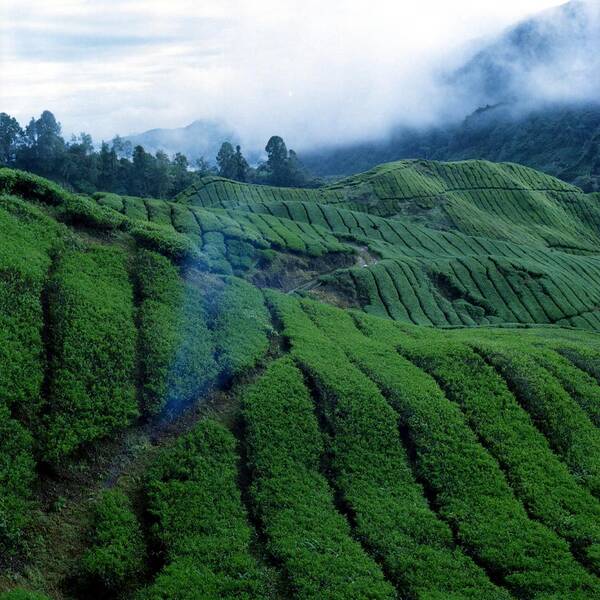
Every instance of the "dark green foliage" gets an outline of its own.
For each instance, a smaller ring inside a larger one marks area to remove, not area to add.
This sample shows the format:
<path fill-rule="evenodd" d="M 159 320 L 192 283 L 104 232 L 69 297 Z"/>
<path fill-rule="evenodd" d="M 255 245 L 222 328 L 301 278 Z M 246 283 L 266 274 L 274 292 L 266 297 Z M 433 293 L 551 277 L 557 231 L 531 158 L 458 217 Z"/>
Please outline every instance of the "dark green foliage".
<path fill-rule="evenodd" d="M 500 372 L 511 388 L 522 406 L 529 412 L 538 428 L 544 433 L 554 451 L 561 456 L 577 480 L 594 494 L 600 497 L 600 431 L 589 419 L 558 381 L 540 362 L 527 346 L 520 346 L 485 342 L 474 347 Z"/>
<path fill-rule="evenodd" d="M 2 170 L 0 195 L 0 539 L 2 562 L 20 569 L 23 550 L 31 549 L 36 588 L 55 590 L 72 550 L 79 554 L 78 519 L 96 493 L 77 487 L 80 481 L 100 486 L 115 479 L 141 495 L 152 542 L 149 571 L 158 572 L 139 598 L 270 597 L 255 550 L 282 574 L 273 579 L 273 596 L 481 600 L 514 597 L 541 600 L 596 598 L 600 550 L 597 425 L 600 414 L 600 345 L 594 332 L 600 330 L 600 214 L 595 196 L 521 166 L 474 161 L 452 164 L 405 160 L 318 190 L 257 186 L 206 176 L 175 202 L 117 194 L 72 195 L 39 178 Z M 109 492 L 101 505 L 85 560 L 89 582 L 111 596 L 136 596 L 142 568 L 138 526 L 125 497 Z M 221 426 L 207 421 L 165 449 L 165 440 L 187 428 L 206 409 L 234 424 L 239 443 Z M 144 490 L 137 487 L 148 438 L 162 447 Z M 152 159 L 137 150 L 135 184 L 149 193 Z M 307 295 L 365 311 L 348 313 L 296 296 Z M 139 407 L 146 419 L 113 440 L 94 443 L 134 423 Z M 39 530 L 44 537 L 41 553 L 28 541 Z M 255 540 L 243 503 L 248 503 L 259 534 Z M 82 164 L 90 157 L 84 137 L 78 141 Z M 291 292 L 285 296 L 268 290 L 269 310 L 259 286 Z M 106 176 L 114 157 L 104 148 Z M 195 406 L 180 419 L 180 408 Z"/>
<path fill-rule="evenodd" d="M 275 250 L 320 257 L 328 252 L 348 252 L 350 242 L 358 264 L 349 270 L 335 270 L 320 279 L 333 294 L 348 293 L 367 312 L 411 323 L 447 327 L 515 323 L 543 323 L 591 329 L 600 329 L 600 264 L 594 254 L 600 242 L 600 214 L 595 200 L 579 189 L 519 165 L 470 161 L 446 164 L 429 161 L 403 161 L 382 166 L 318 190 L 276 188 L 240 184 L 217 178 L 206 178 L 180 196 L 179 201 L 202 207 L 202 227 L 208 226 L 203 247 L 216 271 L 229 272 L 222 258 L 226 241 L 219 241 L 225 227 L 243 227 L 243 233 L 265 241 Z M 355 255 L 369 253 L 366 265 Z M 219 208 L 227 209 L 227 226 Z M 239 264 L 239 254 L 234 252 L 231 259 Z M 243 266 L 251 269 L 251 260 Z"/>
<path fill-rule="evenodd" d="M 12 164 L 16 158 L 18 147 L 24 133 L 17 120 L 6 113 L 2 112 L 0 115 L 0 165 L 5 165 Z"/>
<path fill-rule="evenodd" d="M 82 559 L 82 573 L 90 587 L 98 585 L 115 592 L 132 587 L 145 568 L 145 548 L 141 529 L 127 496 L 119 490 L 110 490 L 103 493 L 96 507 L 93 522 L 90 543 Z"/>
<path fill-rule="evenodd" d="M 29 432 L 18 422 L 10 417 L 9 411 L 4 405 L 0 404 L 0 557 L 5 560 L 13 556 L 23 549 L 24 535 L 24 530 L 30 523 L 32 515 L 32 486 L 35 480 L 35 464 L 32 452 L 32 438 Z"/>
<path fill-rule="evenodd" d="M 2 193 L 18 195 L 29 199 L 39 201 L 45 204 L 54 205 L 62 204 L 69 195 L 65 190 L 58 185 L 43 178 L 26 172 L 3 168 L 0 171 L 0 190 Z"/>
<path fill-rule="evenodd" d="M 211 319 L 210 324 L 215 341 L 217 365 L 223 377 L 230 378 L 240 374 L 254 367 L 267 351 L 269 343 L 268 336 L 272 330 L 269 313 L 265 305 L 263 295 L 259 289 L 238 278 L 227 278 L 223 289 L 212 297 L 207 298 L 210 307 Z"/>
<path fill-rule="evenodd" d="M 578 555 L 596 571 L 600 572 L 598 545 L 600 541 L 600 503 L 574 481 L 566 468 L 551 451 L 547 441 L 534 426 L 529 415 L 522 409 L 495 371 L 470 349 L 457 343 L 438 340 L 434 347 L 431 343 L 403 346 L 402 351 L 419 365 L 432 374 L 450 398 L 462 408 L 470 425 L 500 463 L 511 485 L 530 513 L 570 542 Z"/>
<path fill-rule="evenodd" d="M 41 401 L 40 395 L 45 361 L 42 335 L 44 324 L 42 301 L 46 276 L 51 264 L 51 251 L 61 245 L 62 229 L 39 210 L 14 197 L 0 195 L 0 227 L 2 234 L 0 251 L 0 400 L 30 423 L 35 420 Z"/>
<path fill-rule="evenodd" d="M 136 337 L 133 316 L 133 292 L 127 269 L 125 252 L 117 248 L 98 246 L 85 252 L 70 252 L 60 259 L 51 280 L 49 297 L 50 343 L 50 370 L 49 393 L 44 435 L 44 456 L 51 461 L 59 460 L 82 444 L 106 435 L 118 428 L 125 426 L 138 414 L 133 383 Z"/>
<path fill-rule="evenodd" d="M 541 364 L 553 374 L 560 382 L 565 389 L 578 404 L 596 426 L 600 428 L 600 387 L 595 379 L 583 370 L 570 363 L 567 359 L 556 352 L 548 352 L 542 353 L 538 351 L 537 356 Z"/>
<path fill-rule="evenodd" d="M 216 158 L 216 161 L 219 168 L 219 176 L 229 179 L 236 179 L 237 170 L 236 167 L 235 152 L 231 142 L 223 142 Z"/>
<path fill-rule="evenodd" d="M 95 149 L 92 137 L 84 132 L 66 142 L 61 134 L 61 126 L 50 111 L 44 111 L 39 119 L 32 118 L 24 130 L 14 118 L 0 112 L 0 165 L 31 171 L 65 184 L 78 192 L 90 194 L 100 190 L 141 197 L 170 198 L 182 192 L 202 176 L 217 171 L 201 157 L 195 160 L 196 169 L 192 170 L 187 156 L 178 152 L 171 158 L 165 151 L 147 152 L 141 144 L 133 146 L 130 140 L 125 141 L 118 135 L 109 143 L 102 141 L 99 151 Z M 234 180 L 245 181 L 249 178 L 258 183 L 273 181 L 280 185 L 320 185 L 319 180 L 310 181 L 293 149 L 288 152 L 282 139 L 274 135 L 267 146 L 270 156 L 269 163 L 260 164 L 258 169 L 250 168 L 238 145 L 235 150 L 230 142 L 223 142 L 216 159 L 221 176 Z M 283 147 L 282 162 L 272 161 L 273 140 L 280 140 Z"/>
<path fill-rule="evenodd" d="M 62 215 L 62 219 L 71 224 L 94 228 L 100 231 L 105 230 L 113 230 L 121 228 L 125 228 L 129 226 L 127 218 L 114 210 L 110 208 L 103 206 L 84 196 L 77 196 L 73 195 L 66 198 L 61 207 Z"/>
<path fill-rule="evenodd" d="M 0 595 L 0 600 L 50 600 L 49 597 L 43 594 L 22 589 L 15 589 L 1 594 Z"/>
<path fill-rule="evenodd" d="M 312 172 L 319 176 L 352 174 L 369 169 L 376 164 L 404 158 L 423 158 L 448 161 L 475 158 L 496 161 L 511 161 L 527 165 L 581 186 L 590 191 L 598 188 L 598 167 L 594 168 L 594 161 L 598 155 L 598 130 L 600 126 L 600 110 L 597 104 L 552 105 L 524 111 L 503 103 L 478 109 L 459 124 L 425 130 L 401 129 L 387 142 L 361 144 L 343 148 L 324 150 L 307 155 L 304 160 Z"/>
<path fill-rule="evenodd" d="M 293 588 L 299 598 L 343 600 L 347 598 L 366 599 L 395 597 L 393 589 L 384 579 L 379 568 L 351 537 L 348 523 L 335 509 L 332 491 L 319 471 L 319 464 L 324 448 L 309 394 L 303 383 L 302 374 L 288 359 L 281 359 L 271 364 L 257 382 L 248 386 L 243 395 L 243 411 L 247 429 L 248 455 L 253 474 L 252 497 L 266 532 L 271 553 L 281 561 Z"/>
<path fill-rule="evenodd" d="M 160 150 L 153 154 L 147 152 L 139 145 L 132 149 L 130 142 L 125 142 L 117 135 L 110 144 L 103 141 L 99 151 L 95 150 L 93 140 L 89 134 L 83 133 L 66 142 L 61 135 L 61 126 L 50 111 L 44 111 L 38 120 L 32 118 L 24 131 L 15 120 L 4 113 L 0 113 L 0 165 L 25 169 L 67 184 L 69 188 L 85 193 L 93 193 L 98 189 L 141 196 L 170 197 L 178 194 L 192 183 L 196 176 L 190 171 L 187 157 L 177 152 L 172 160 L 166 153 Z"/>
<path fill-rule="evenodd" d="M 142 410 L 148 415 L 158 414 L 165 406 L 177 409 L 201 396 L 216 376 L 217 368 L 213 356 L 213 335 L 207 328 L 200 290 L 182 281 L 178 269 L 165 257 L 150 251 L 140 251 L 136 263 L 136 273 L 139 301 L 138 315 Z"/>
<path fill-rule="evenodd" d="M 150 512 L 155 521 L 153 532 L 164 551 L 167 565 L 158 576 L 155 582 L 141 597 L 150 599 L 169 598 L 214 598 L 249 599 L 265 597 L 264 584 L 264 573 L 250 553 L 251 532 L 237 485 L 237 457 L 234 438 L 223 426 L 211 420 L 204 420 L 189 434 L 179 438 L 173 446 L 164 450 L 157 458 L 149 473 L 147 489 Z"/>
<path fill-rule="evenodd" d="M 402 595 L 409 597 L 426 597 L 437 594 L 455 598 L 509 598 L 507 593 L 491 584 L 484 572 L 459 550 L 454 548 L 450 529 L 429 509 L 421 488 L 414 480 L 398 433 L 398 416 L 385 401 L 374 384 L 352 365 L 345 353 L 322 333 L 299 308 L 279 297 L 272 298 L 283 321 L 285 334 L 290 338 L 293 354 L 311 377 L 320 397 L 320 408 L 331 433 L 332 468 L 339 491 L 352 513 L 357 534 L 385 566 L 386 572 L 398 586 Z M 303 308 L 324 329 L 349 348 L 360 342 L 360 336 L 347 315 L 314 303 L 303 303 Z"/>
<path fill-rule="evenodd" d="M 131 234 L 139 245 L 145 248 L 156 251 L 164 255 L 178 263 L 192 263 L 200 261 L 197 243 L 187 237 L 186 236 L 158 225 L 146 224 L 144 225 L 137 225 L 131 230 Z"/>
<path fill-rule="evenodd" d="M 406 334 L 394 327 L 388 327 L 376 319 L 359 317 L 360 326 L 371 338 L 370 343 L 348 347 L 360 365 L 382 389 L 398 413 L 412 445 L 418 474 L 428 485 L 440 514 L 451 524 L 461 545 L 492 573 L 498 577 L 519 597 L 527 598 L 548 596 L 580 598 L 592 597 L 600 592 L 597 579 L 589 575 L 573 558 L 566 543 L 540 523 L 529 518 L 522 504 L 517 500 L 497 462 L 481 444 L 467 422 L 472 412 L 463 414 L 457 404 L 448 400 L 431 377 L 394 352 L 395 347 L 413 348 L 412 329 Z M 441 356 L 448 350 L 439 335 L 430 335 L 418 345 L 420 357 L 425 352 Z M 542 472 L 549 457 L 539 457 L 535 468 Z M 451 353 L 447 359 L 458 367 L 462 361 Z M 526 450 L 519 455 L 523 461 L 528 455 Z M 457 381 L 464 380 L 458 369 Z M 528 484 L 538 484 L 534 476 Z M 531 469 L 533 465 L 529 461 L 525 469 Z M 411 356 L 417 355 L 417 350 L 411 350 Z"/>

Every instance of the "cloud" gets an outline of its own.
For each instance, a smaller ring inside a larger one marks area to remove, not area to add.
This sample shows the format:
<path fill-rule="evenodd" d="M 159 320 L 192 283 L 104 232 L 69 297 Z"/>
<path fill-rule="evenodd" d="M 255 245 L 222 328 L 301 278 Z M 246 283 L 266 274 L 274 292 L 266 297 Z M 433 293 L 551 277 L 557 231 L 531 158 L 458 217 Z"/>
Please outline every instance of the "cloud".
<path fill-rule="evenodd" d="M 437 117 L 448 102 L 437 83 L 438 70 L 457 66 L 468 52 L 470 44 L 533 11 L 558 3 L 550 0 L 525 0 L 500 3 L 385 0 L 206 0 L 201 3 L 190 0 L 54 0 L 50 2 L 0 0 L 0 108 L 24 121 L 48 108 L 60 118 L 67 133 L 89 130 L 97 139 L 158 127 L 177 127 L 201 118 L 221 118 L 239 132 L 246 145 L 261 147 L 269 135 L 279 132 L 294 147 L 382 136 L 394 122 L 426 123 Z"/>

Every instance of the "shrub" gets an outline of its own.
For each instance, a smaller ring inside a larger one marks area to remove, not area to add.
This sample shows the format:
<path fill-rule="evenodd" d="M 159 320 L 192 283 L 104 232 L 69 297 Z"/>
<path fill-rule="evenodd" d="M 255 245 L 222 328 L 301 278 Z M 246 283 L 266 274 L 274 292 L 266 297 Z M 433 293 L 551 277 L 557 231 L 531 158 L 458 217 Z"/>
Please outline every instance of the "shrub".
<path fill-rule="evenodd" d="M 31 591 L 22 589 L 16 589 L 6 592 L 0 594 L 0 600 L 50 600 L 49 597 L 41 593 Z"/>
<path fill-rule="evenodd" d="M 59 261 L 51 282 L 49 298 L 50 356 L 50 376 L 46 423 L 44 457 L 52 461 L 59 460 L 82 444 L 94 440 L 129 424 L 138 413 L 134 385 L 134 367 L 136 344 L 136 332 L 133 319 L 133 293 L 126 265 L 127 256 L 121 249 L 98 246 L 85 252 L 70 252 Z"/>
<path fill-rule="evenodd" d="M 240 279 L 230 277 L 225 279 L 225 286 L 223 290 L 208 299 L 210 312 L 212 316 L 211 323 L 216 346 L 216 357 L 220 372 L 226 378 L 233 377 L 255 366 L 266 353 L 269 343 L 268 335 L 272 330 L 269 313 L 265 305 L 263 295 L 258 288 Z"/>
<path fill-rule="evenodd" d="M 289 359 L 280 359 L 270 365 L 259 379 L 245 389 L 242 397 L 244 418 L 247 429 L 248 456 L 253 476 L 253 483 L 250 491 L 259 517 L 264 525 L 270 552 L 282 563 L 294 591 L 299 598 L 332 599 L 357 598 L 370 599 L 395 597 L 394 590 L 385 580 L 379 567 L 352 538 L 348 524 L 335 508 L 333 493 L 326 480 L 318 471 L 323 449 L 323 443 L 308 391 L 304 385 L 302 375 Z"/>
<path fill-rule="evenodd" d="M 178 263 L 192 263 L 207 267 L 207 265 L 201 255 L 197 246 L 197 242 L 182 234 L 178 233 L 163 226 L 151 224 L 144 225 L 137 225 L 131 230 L 131 234 L 140 246 L 161 253 Z"/>
<path fill-rule="evenodd" d="M 37 200 L 45 204 L 54 205 L 60 205 L 71 195 L 58 185 L 46 179 L 30 173 L 6 168 L 0 168 L 0 193 L 12 194 L 29 199 Z"/>
<path fill-rule="evenodd" d="M 237 458 L 233 435 L 217 422 L 208 419 L 203 421 L 189 434 L 178 439 L 173 446 L 163 450 L 148 473 L 147 488 L 149 511 L 154 520 L 153 532 L 164 551 L 167 564 L 151 587 L 144 592 L 143 598 L 236 598 L 249 599 L 265 597 L 264 584 L 264 573 L 250 553 L 251 533 L 237 484 Z"/>
<path fill-rule="evenodd" d="M 104 492 L 95 509 L 90 544 L 82 559 L 82 573 L 91 586 L 99 584 L 109 590 L 121 592 L 133 585 L 144 569 L 145 549 L 141 528 L 126 495 L 117 489 Z"/>
<path fill-rule="evenodd" d="M 5 558 L 13 556 L 23 549 L 24 531 L 30 522 L 32 506 L 31 500 L 32 492 L 32 486 L 35 480 L 35 463 L 32 453 L 32 439 L 30 433 L 18 422 L 11 418 L 8 409 L 0 403 L 0 556 Z"/>
<path fill-rule="evenodd" d="M 457 541 L 483 566 L 518 597 L 529 598 L 547 596 L 584 598 L 599 593 L 596 579 L 589 575 L 573 558 L 566 543 L 548 529 L 530 518 L 515 497 L 497 463 L 480 443 L 457 405 L 447 399 L 432 378 L 394 351 L 396 347 L 415 355 L 417 344 L 412 337 L 420 336 L 419 350 L 444 355 L 448 348 L 441 349 L 443 337 L 438 333 L 425 334 L 416 328 L 407 328 L 408 336 L 402 329 L 382 320 L 357 314 L 356 318 L 369 340 L 361 343 L 359 338 L 349 338 L 344 327 L 336 338 L 351 357 L 380 387 L 400 417 L 401 430 L 405 431 L 418 476 L 427 484 L 434 505 L 442 518 L 448 522 L 455 532 Z"/>
<path fill-rule="evenodd" d="M 402 597 L 426 597 L 430 594 L 456 594 L 458 598 L 485 591 L 488 598 L 507 598 L 506 593 L 491 584 L 483 571 L 461 552 L 453 547 L 451 530 L 428 508 L 422 489 L 414 480 L 399 438 L 396 415 L 377 390 L 376 386 L 354 367 L 341 349 L 320 331 L 294 300 L 273 294 L 270 298 L 283 323 L 284 333 L 291 342 L 293 355 L 307 372 L 320 396 L 320 410 L 330 435 L 331 470 L 341 497 L 351 511 L 356 533 L 384 566 L 387 574 L 398 587 Z M 303 301 L 302 306 L 320 326 L 334 332 L 350 346 L 360 341 L 357 331 L 345 313 Z"/>
<path fill-rule="evenodd" d="M 307 314 L 289 312 L 284 324 L 292 342 L 292 351 L 312 379 L 321 399 L 321 411 L 331 433 L 331 464 L 339 490 L 352 512 L 357 533 L 385 566 L 386 572 L 398 585 L 403 596 L 418 597 L 434 594 L 444 594 L 465 597 L 482 594 L 487 598 L 509 598 L 507 592 L 492 585 L 484 571 L 462 552 L 454 547 L 450 528 L 430 510 L 420 485 L 415 482 L 398 431 L 398 415 L 384 399 L 374 383 L 355 367 L 338 344 L 355 352 L 358 345 L 367 354 L 367 346 L 348 315 L 325 305 L 304 301 L 301 306 Z"/>
<path fill-rule="evenodd" d="M 229 598 L 262 598 L 264 594 L 264 573 L 250 553 L 251 534 L 237 484 L 237 458 L 234 437 L 222 425 L 208 419 L 203 421 L 189 434 L 178 439 L 174 445 L 163 450 L 151 467 L 147 480 L 147 487 L 149 511 L 155 522 L 153 532 L 164 551 L 167 565 L 146 593 L 148 598 L 160 598 L 170 590 L 178 590 L 174 597 Z"/>
<path fill-rule="evenodd" d="M 551 450 L 546 439 L 535 427 L 530 417 L 517 402 L 495 370 L 471 349 L 461 344 L 439 340 L 435 347 L 430 344 L 421 344 L 412 348 L 408 346 L 402 351 L 437 380 L 448 396 L 462 408 L 470 425 L 486 445 L 492 455 L 500 462 L 515 493 L 524 503 L 530 513 L 571 543 L 576 553 L 596 571 L 600 573 L 600 564 L 597 559 L 600 536 L 600 505 L 590 493 L 576 483 L 565 466 Z"/>
<path fill-rule="evenodd" d="M 42 302 L 47 273 L 51 265 L 51 253 L 62 245 L 64 232 L 62 228 L 36 208 L 14 197 L 0 196 L 0 230 L 2 234 L 0 251 L 0 399 L 10 407 L 19 417 L 30 425 L 36 420 L 41 401 L 40 390 L 44 375 L 44 350 L 42 340 L 44 321 Z"/>
<path fill-rule="evenodd" d="M 200 291 L 180 278 L 178 269 L 165 257 L 150 251 L 144 250 L 139 253 L 136 268 L 139 302 L 138 316 L 140 359 L 142 386 L 141 392 L 143 409 L 146 414 L 156 415 L 167 405 L 172 409 L 179 408 L 197 397 L 211 384 L 217 374 L 217 367 L 214 360 L 212 335 L 207 326 Z"/>
<path fill-rule="evenodd" d="M 153 584 L 136 596 L 136 600 L 195 600 L 201 598 L 205 600 L 213 599 L 252 600 L 262 597 L 261 593 L 253 588 L 252 581 L 247 581 L 248 585 L 244 586 L 242 581 L 233 579 L 222 573 L 217 572 L 195 560 L 188 557 L 178 558 L 164 567 L 157 576 Z M 243 569 L 247 570 L 247 565 L 240 565 Z"/>
<path fill-rule="evenodd" d="M 80 195 L 67 197 L 61 207 L 61 218 L 69 223 L 76 225 L 81 225 L 101 230 L 113 230 L 121 228 L 125 228 L 128 224 L 127 218 L 123 215 L 107 206 L 102 206 L 91 199 Z"/>
<path fill-rule="evenodd" d="M 544 434 L 553 450 L 563 459 L 576 479 L 596 496 L 600 496 L 600 431 L 548 370 L 541 365 L 537 356 L 527 346 L 513 342 L 480 342 L 476 341 L 473 345 L 480 354 L 495 367 L 507 382 L 522 406 L 528 411 L 536 425 Z M 600 521 L 600 505 L 597 517 Z"/>

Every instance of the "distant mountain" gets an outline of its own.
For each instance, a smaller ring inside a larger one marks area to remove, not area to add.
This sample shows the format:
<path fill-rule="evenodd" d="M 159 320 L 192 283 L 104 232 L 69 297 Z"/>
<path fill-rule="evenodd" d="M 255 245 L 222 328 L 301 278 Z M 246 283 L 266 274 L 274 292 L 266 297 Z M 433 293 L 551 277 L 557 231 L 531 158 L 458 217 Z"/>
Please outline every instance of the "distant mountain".
<path fill-rule="evenodd" d="M 185 127 L 172 129 L 154 129 L 141 133 L 128 136 L 124 138 L 134 145 L 141 145 L 148 151 L 155 152 L 161 149 L 171 155 L 180 152 L 184 154 L 191 160 L 202 157 L 213 163 L 222 141 L 229 141 L 234 144 L 239 142 L 237 135 L 226 124 L 216 121 L 198 120 Z"/>
<path fill-rule="evenodd" d="M 407 158 L 423 158 L 441 160 L 457 160 L 471 158 L 517 162 L 536 168 L 574 183 L 589 191 L 600 189 L 600 2 L 576 0 L 542 13 L 519 24 L 483 47 L 459 69 L 444 76 L 447 96 L 471 112 L 463 121 L 423 130 L 399 127 L 384 141 L 325 148 L 302 156 L 305 165 L 319 176 L 339 176 L 363 171 L 383 162 Z"/>
<path fill-rule="evenodd" d="M 358 144 L 350 147 L 331 148 L 303 155 L 303 163 L 313 174 L 321 176 L 338 176 L 364 171 L 380 163 L 406 158 L 420 158 L 436 160 L 459 160 L 476 158 L 494 161 L 516 162 L 539 169 L 575 184 L 588 191 L 598 191 L 600 187 L 600 108 L 600 104 L 554 105 L 527 111 L 518 105 L 497 105 L 479 109 L 458 124 L 421 131 L 412 129 L 398 129 L 387 142 Z"/>
<path fill-rule="evenodd" d="M 465 65 L 446 77 L 455 92 L 477 106 L 509 101 L 587 99 L 600 92 L 600 2 L 589 0 L 575 0 L 556 8 L 542 12 L 510 29 L 476 53 Z"/>

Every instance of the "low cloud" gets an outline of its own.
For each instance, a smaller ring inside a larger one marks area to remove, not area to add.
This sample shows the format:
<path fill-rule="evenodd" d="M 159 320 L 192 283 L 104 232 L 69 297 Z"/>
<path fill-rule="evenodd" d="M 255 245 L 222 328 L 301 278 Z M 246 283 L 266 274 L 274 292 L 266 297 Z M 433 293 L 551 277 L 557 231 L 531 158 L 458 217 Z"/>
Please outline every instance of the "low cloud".
<path fill-rule="evenodd" d="M 0 9 L 0 109 L 18 117 L 23 123 L 47 107 L 60 118 L 66 133 L 89 131 L 97 139 L 159 127 L 179 127 L 197 119 L 216 119 L 229 123 L 249 148 L 259 148 L 273 132 L 284 136 L 291 146 L 301 149 L 315 145 L 381 137 L 395 124 L 424 125 L 459 112 L 478 98 L 461 96 L 440 83 L 441 74 L 459 67 L 485 38 L 532 12 L 558 3 L 549 0 L 485 3 L 463 0 L 452 3 L 424 0 L 417 3 L 386 0 L 359 1 L 273 0 L 208 0 L 202 3 L 185 0 L 158 1 L 76 0 L 45 3 L 23 0 L 18 3 L 4 2 Z M 550 80 L 541 70 L 537 87 L 548 87 Z"/>

